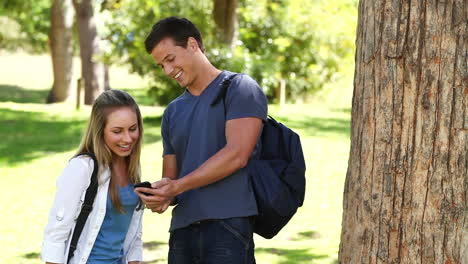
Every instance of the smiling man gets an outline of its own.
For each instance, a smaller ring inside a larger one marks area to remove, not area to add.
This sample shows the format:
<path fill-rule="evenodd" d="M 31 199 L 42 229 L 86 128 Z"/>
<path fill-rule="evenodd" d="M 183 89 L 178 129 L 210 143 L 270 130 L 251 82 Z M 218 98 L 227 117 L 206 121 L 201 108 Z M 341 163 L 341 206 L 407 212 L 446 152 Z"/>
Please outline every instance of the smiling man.
<path fill-rule="evenodd" d="M 170 17 L 161 20 L 154 25 L 145 42 L 146 50 L 166 74 L 186 89 L 181 95 L 169 104 L 164 113 L 161 126 L 163 141 L 163 179 L 152 184 L 153 189 L 137 188 L 137 192 L 148 208 L 154 212 L 163 213 L 171 203 L 175 205 L 170 230 L 171 234 L 169 244 L 169 263 L 255 263 L 253 235 L 253 218 L 258 212 L 249 177 L 245 168 L 254 151 L 260 147 L 258 140 L 262 127 L 262 122 L 267 116 L 267 99 L 255 80 L 247 75 L 220 70 L 213 66 L 205 55 L 201 33 L 192 22 L 184 18 Z M 233 79 L 223 101 L 215 105 L 211 104 L 220 93 L 225 79 Z M 152 193 L 147 197 L 143 192 Z"/>

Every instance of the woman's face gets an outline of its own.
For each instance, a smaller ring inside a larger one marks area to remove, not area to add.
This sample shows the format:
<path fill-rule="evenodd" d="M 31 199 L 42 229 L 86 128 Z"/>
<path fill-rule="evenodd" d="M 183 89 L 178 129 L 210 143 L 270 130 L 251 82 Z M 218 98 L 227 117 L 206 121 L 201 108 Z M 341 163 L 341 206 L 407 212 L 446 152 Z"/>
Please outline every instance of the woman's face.
<path fill-rule="evenodd" d="M 112 110 L 108 113 L 107 117 L 107 121 L 106 125 L 104 129 L 104 140 L 106 144 L 115 156 L 121 157 L 125 157 L 130 155 L 134 147 L 137 143 L 139 139 L 139 129 L 138 125 L 137 116 L 133 109 L 129 107 L 120 107 Z"/>

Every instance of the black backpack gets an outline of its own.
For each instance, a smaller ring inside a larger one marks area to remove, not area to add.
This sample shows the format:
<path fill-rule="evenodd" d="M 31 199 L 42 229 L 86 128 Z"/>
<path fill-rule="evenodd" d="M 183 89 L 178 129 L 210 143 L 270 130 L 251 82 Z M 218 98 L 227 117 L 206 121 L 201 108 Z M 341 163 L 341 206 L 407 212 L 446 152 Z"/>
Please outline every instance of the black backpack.
<path fill-rule="evenodd" d="M 303 205 L 306 184 L 305 179 L 305 161 L 299 136 L 293 131 L 284 125 L 278 122 L 269 115 L 264 125 L 261 136 L 261 151 L 255 156 L 251 158 L 246 168 L 250 176 L 256 200 L 259 213 L 256 217 L 254 225 L 254 232 L 265 238 L 269 239 L 275 236 L 289 221 L 296 212 L 298 208 Z M 215 99 L 211 104 L 212 107 L 222 100 L 224 102 L 229 87 L 232 80 L 237 74 L 233 74 L 225 79 L 222 84 L 221 90 Z"/>

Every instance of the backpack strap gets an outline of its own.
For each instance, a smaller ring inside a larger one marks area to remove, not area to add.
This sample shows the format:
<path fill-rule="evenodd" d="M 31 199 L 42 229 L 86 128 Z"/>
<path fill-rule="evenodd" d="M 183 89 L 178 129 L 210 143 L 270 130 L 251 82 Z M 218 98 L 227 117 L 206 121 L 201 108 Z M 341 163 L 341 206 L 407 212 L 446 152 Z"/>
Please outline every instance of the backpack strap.
<path fill-rule="evenodd" d="M 222 82 L 221 87 L 221 88 L 218 93 L 214 100 L 211 102 L 210 106 L 212 106 L 212 107 L 219 103 L 222 99 L 223 100 L 224 106 L 224 112 L 226 116 L 226 104 L 225 104 L 227 93 L 228 88 L 229 88 L 232 81 L 236 76 L 241 75 L 237 73 L 236 73 L 227 77 L 226 76 Z"/>
<path fill-rule="evenodd" d="M 67 261 L 67 264 L 72 257 L 73 257 L 75 249 L 76 249 L 78 241 L 83 229 L 89 215 L 93 208 L 93 203 L 97 193 L 98 185 L 97 175 L 98 171 L 98 163 L 96 158 L 93 153 L 82 153 L 76 156 L 77 157 L 83 155 L 87 155 L 93 159 L 94 165 L 93 172 L 92 172 L 90 184 L 86 190 L 85 199 L 83 204 L 74 229 L 71 241 Z"/>

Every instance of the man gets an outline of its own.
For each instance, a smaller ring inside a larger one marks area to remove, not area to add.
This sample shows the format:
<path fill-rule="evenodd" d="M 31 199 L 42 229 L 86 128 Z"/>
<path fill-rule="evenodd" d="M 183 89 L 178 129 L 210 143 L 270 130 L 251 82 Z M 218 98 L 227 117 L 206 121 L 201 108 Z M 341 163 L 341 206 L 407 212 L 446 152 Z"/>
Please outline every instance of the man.
<path fill-rule="evenodd" d="M 143 188 L 136 189 L 143 202 L 154 212 L 163 213 L 171 203 L 178 203 L 174 209 L 170 230 L 169 253 L 169 263 L 255 263 L 253 236 L 253 217 L 258 213 L 254 194 L 245 167 L 255 149 L 259 147 L 257 142 L 262 129 L 262 121 L 267 119 L 267 100 L 257 83 L 247 75 L 239 74 L 234 77 L 224 99 L 220 103 L 212 105 L 213 100 L 219 95 L 224 80 L 235 73 L 220 70 L 213 66 L 205 55 L 201 34 L 194 24 L 185 18 L 170 17 L 161 20 L 154 25 L 145 42 L 146 50 L 167 75 L 187 89 L 179 97 L 170 103 L 164 113 L 161 126 L 163 141 L 163 179 L 152 184 L 153 189 Z M 146 197 L 142 192 L 152 193 Z"/>

